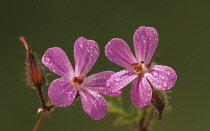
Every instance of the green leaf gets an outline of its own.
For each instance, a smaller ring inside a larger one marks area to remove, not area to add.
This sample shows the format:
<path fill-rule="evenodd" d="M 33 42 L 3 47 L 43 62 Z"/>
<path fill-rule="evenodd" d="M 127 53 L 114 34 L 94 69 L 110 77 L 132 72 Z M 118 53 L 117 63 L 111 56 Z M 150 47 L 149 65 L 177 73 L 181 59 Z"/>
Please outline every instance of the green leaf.
<path fill-rule="evenodd" d="M 131 106 L 130 110 L 129 112 L 125 112 L 121 114 L 116 118 L 112 124 L 114 126 L 119 126 L 128 124 L 131 125 L 131 124 L 133 125 L 134 123 L 138 123 L 140 119 L 141 115 L 142 111 L 141 113 L 141 108 L 136 108 L 138 107 Z"/>
<path fill-rule="evenodd" d="M 124 113 L 124 110 L 122 104 L 122 100 L 121 96 L 117 96 L 119 97 L 116 97 L 112 99 L 111 98 L 108 102 L 108 113 L 111 113 L 120 114 Z"/>
<path fill-rule="evenodd" d="M 132 124 L 134 121 L 134 119 L 132 115 L 128 113 L 123 113 L 122 115 L 118 116 L 116 120 L 114 121 L 112 125 L 115 126 L 119 126 L 128 124 Z"/>

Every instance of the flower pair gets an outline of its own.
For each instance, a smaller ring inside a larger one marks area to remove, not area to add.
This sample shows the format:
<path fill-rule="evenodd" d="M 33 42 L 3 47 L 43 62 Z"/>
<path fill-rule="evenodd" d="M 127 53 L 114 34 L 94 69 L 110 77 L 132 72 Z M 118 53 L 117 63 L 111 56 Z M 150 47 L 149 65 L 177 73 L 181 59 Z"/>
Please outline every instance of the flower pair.
<path fill-rule="evenodd" d="M 99 55 L 99 48 L 96 42 L 92 40 L 88 40 L 82 37 L 77 39 L 74 46 L 74 51 L 75 67 L 74 70 L 68 58 L 63 50 L 57 47 L 51 48 L 47 50 L 42 58 L 42 61 L 52 72 L 63 77 L 57 79 L 52 82 L 48 90 L 48 94 L 53 104 L 60 107 L 67 106 L 71 104 L 78 95 L 81 97 L 82 105 L 85 112 L 92 118 L 96 120 L 103 118 L 106 114 L 107 110 L 107 103 L 105 99 L 99 93 L 111 96 L 117 96 L 121 94 L 121 89 L 132 81 L 134 81 L 132 87 L 131 94 L 131 98 L 132 102 L 135 106 L 142 107 L 146 105 L 150 102 L 151 98 L 152 91 L 150 83 L 155 87 L 162 90 L 168 89 L 172 87 L 176 81 L 177 76 L 174 70 L 169 67 L 165 66 L 157 65 L 151 65 L 151 59 L 157 46 L 158 42 L 158 35 L 155 29 L 150 27 L 141 27 L 137 29 L 134 35 L 134 46 L 136 55 L 136 59 L 130 49 L 128 45 L 122 40 L 117 38 L 113 39 L 106 45 L 105 49 L 105 53 L 109 60 L 117 64 L 126 68 L 126 69 L 116 73 L 112 71 L 105 71 L 86 77 L 87 73 L 89 72 L 96 61 Z"/>

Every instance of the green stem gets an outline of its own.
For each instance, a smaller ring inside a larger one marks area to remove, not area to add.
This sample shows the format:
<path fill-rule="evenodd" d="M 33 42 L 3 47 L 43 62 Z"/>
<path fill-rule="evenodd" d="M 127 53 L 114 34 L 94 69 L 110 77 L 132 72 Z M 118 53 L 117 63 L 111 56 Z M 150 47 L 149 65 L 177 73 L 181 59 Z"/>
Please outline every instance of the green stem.
<path fill-rule="evenodd" d="M 43 122 L 46 116 L 47 117 L 49 113 L 50 112 L 43 112 L 36 124 L 33 130 L 34 131 L 38 131 L 38 130 Z"/>
<path fill-rule="evenodd" d="M 142 116 L 139 124 L 139 131 L 143 131 L 143 126 L 146 116 L 146 108 L 148 107 L 144 107 L 142 112 Z"/>
<path fill-rule="evenodd" d="M 143 108 L 142 117 L 139 124 L 139 131 L 148 131 L 148 128 L 152 120 L 153 115 L 154 111 L 154 109 L 152 106 L 151 108 L 148 106 L 147 106 Z M 148 112 L 148 111 L 150 108 L 151 110 Z"/>
<path fill-rule="evenodd" d="M 51 105 L 47 106 L 46 105 L 43 94 L 41 86 L 38 86 L 36 87 L 38 91 L 38 95 L 40 100 L 40 104 L 41 102 L 43 112 L 36 124 L 33 130 L 34 131 L 38 131 L 38 130 L 46 117 L 49 115 L 50 111 L 55 105 Z"/>
<path fill-rule="evenodd" d="M 145 121 L 145 125 L 144 123 L 143 127 L 146 131 L 147 130 L 152 120 L 153 115 L 154 111 L 154 110 L 153 106 L 148 115 L 147 121 Z"/>
<path fill-rule="evenodd" d="M 40 101 L 41 104 L 43 109 L 46 109 L 46 106 L 45 101 L 43 95 L 41 86 L 37 86 L 38 93 Z"/>

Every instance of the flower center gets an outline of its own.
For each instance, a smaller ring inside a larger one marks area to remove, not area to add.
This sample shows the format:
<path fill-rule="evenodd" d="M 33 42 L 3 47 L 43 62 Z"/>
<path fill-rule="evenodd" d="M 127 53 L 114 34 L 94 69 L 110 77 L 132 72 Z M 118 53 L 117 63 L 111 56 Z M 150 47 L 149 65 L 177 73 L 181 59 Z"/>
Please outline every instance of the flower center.
<path fill-rule="evenodd" d="M 145 64 L 144 61 L 139 62 L 141 63 L 133 63 L 132 66 L 140 78 L 144 73 L 146 73 L 147 72 L 151 65 L 149 64 Z"/>
<path fill-rule="evenodd" d="M 72 85 L 77 88 L 79 88 L 82 83 L 84 83 L 84 81 L 85 77 L 81 76 L 77 77 L 74 77 L 72 81 Z"/>

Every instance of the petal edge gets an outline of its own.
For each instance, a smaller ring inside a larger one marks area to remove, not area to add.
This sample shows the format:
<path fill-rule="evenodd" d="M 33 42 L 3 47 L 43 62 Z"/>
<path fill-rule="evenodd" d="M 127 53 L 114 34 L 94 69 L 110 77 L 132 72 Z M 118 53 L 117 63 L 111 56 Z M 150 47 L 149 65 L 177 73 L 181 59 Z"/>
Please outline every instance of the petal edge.
<path fill-rule="evenodd" d="M 74 72 L 71 64 L 67 56 L 64 51 L 61 48 L 55 47 L 51 48 L 49 48 L 44 54 L 42 58 L 42 62 L 50 71 L 54 72 L 54 73 L 67 78 L 72 78 L 74 74 Z"/>
<path fill-rule="evenodd" d="M 98 58 L 99 54 L 99 48 L 96 42 L 92 40 L 88 40 L 82 36 L 75 41 L 74 48 L 75 67 L 75 76 L 79 76 L 81 75 L 86 76 L 86 75 L 91 69 L 94 64 Z"/>
<path fill-rule="evenodd" d="M 147 78 L 152 85 L 156 88 L 161 90 L 165 90 L 169 89 L 174 86 L 175 82 L 176 82 L 177 78 L 176 72 L 170 67 L 161 65 L 153 65 L 147 74 L 148 74 Z"/>
<path fill-rule="evenodd" d="M 147 78 L 143 77 L 141 78 L 135 79 L 132 85 L 132 90 L 131 88 L 130 94 L 131 100 L 134 106 L 135 105 L 137 107 L 143 107 L 147 105 L 150 101 L 152 97 L 152 90 L 150 85 L 146 79 Z"/>
<path fill-rule="evenodd" d="M 59 78 L 59 79 L 54 80 L 51 84 L 48 91 L 48 95 L 53 104 L 59 107 L 62 107 L 70 105 L 74 100 L 77 92 L 76 88 L 72 86 L 68 81 L 67 83 L 67 80 L 63 78 Z"/>
<path fill-rule="evenodd" d="M 112 91 L 114 91 L 114 92 L 119 90 L 126 86 L 127 85 L 136 78 L 139 77 L 136 74 L 128 70 L 122 70 L 120 71 L 115 73 L 108 79 L 106 84 L 108 88 Z"/>
<path fill-rule="evenodd" d="M 135 52 L 138 62 L 143 61 L 147 64 L 149 64 L 154 53 L 158 44 L 158 34 L 155 28 L 149 27 L 140 26 L 135 32 L 133 38 L 133 40 Z"/>
<path fill-rule="evenodd" d="M 101 119 L 106 115 L 108 107 L 106 100 L 99 94 L 96 92 L 91 91 L 87 90 L 83 89 L 85 90 L 80 91 L 79 93 L 81 98 L 82 104 L 84 110 L 92 119 L 97 120 Z"/>
<path fill-rule="evenodd" d="M 110 40 L 106 46 L 105 47 L 105 54 L 109 60 L 121 66 L 126 68 L 130 68 L 132 64 L 137 62 L 137 61 L 130 49 L 130 48 L 124 40 L 117 38 L 113 38 L 115 39 Z"/>

